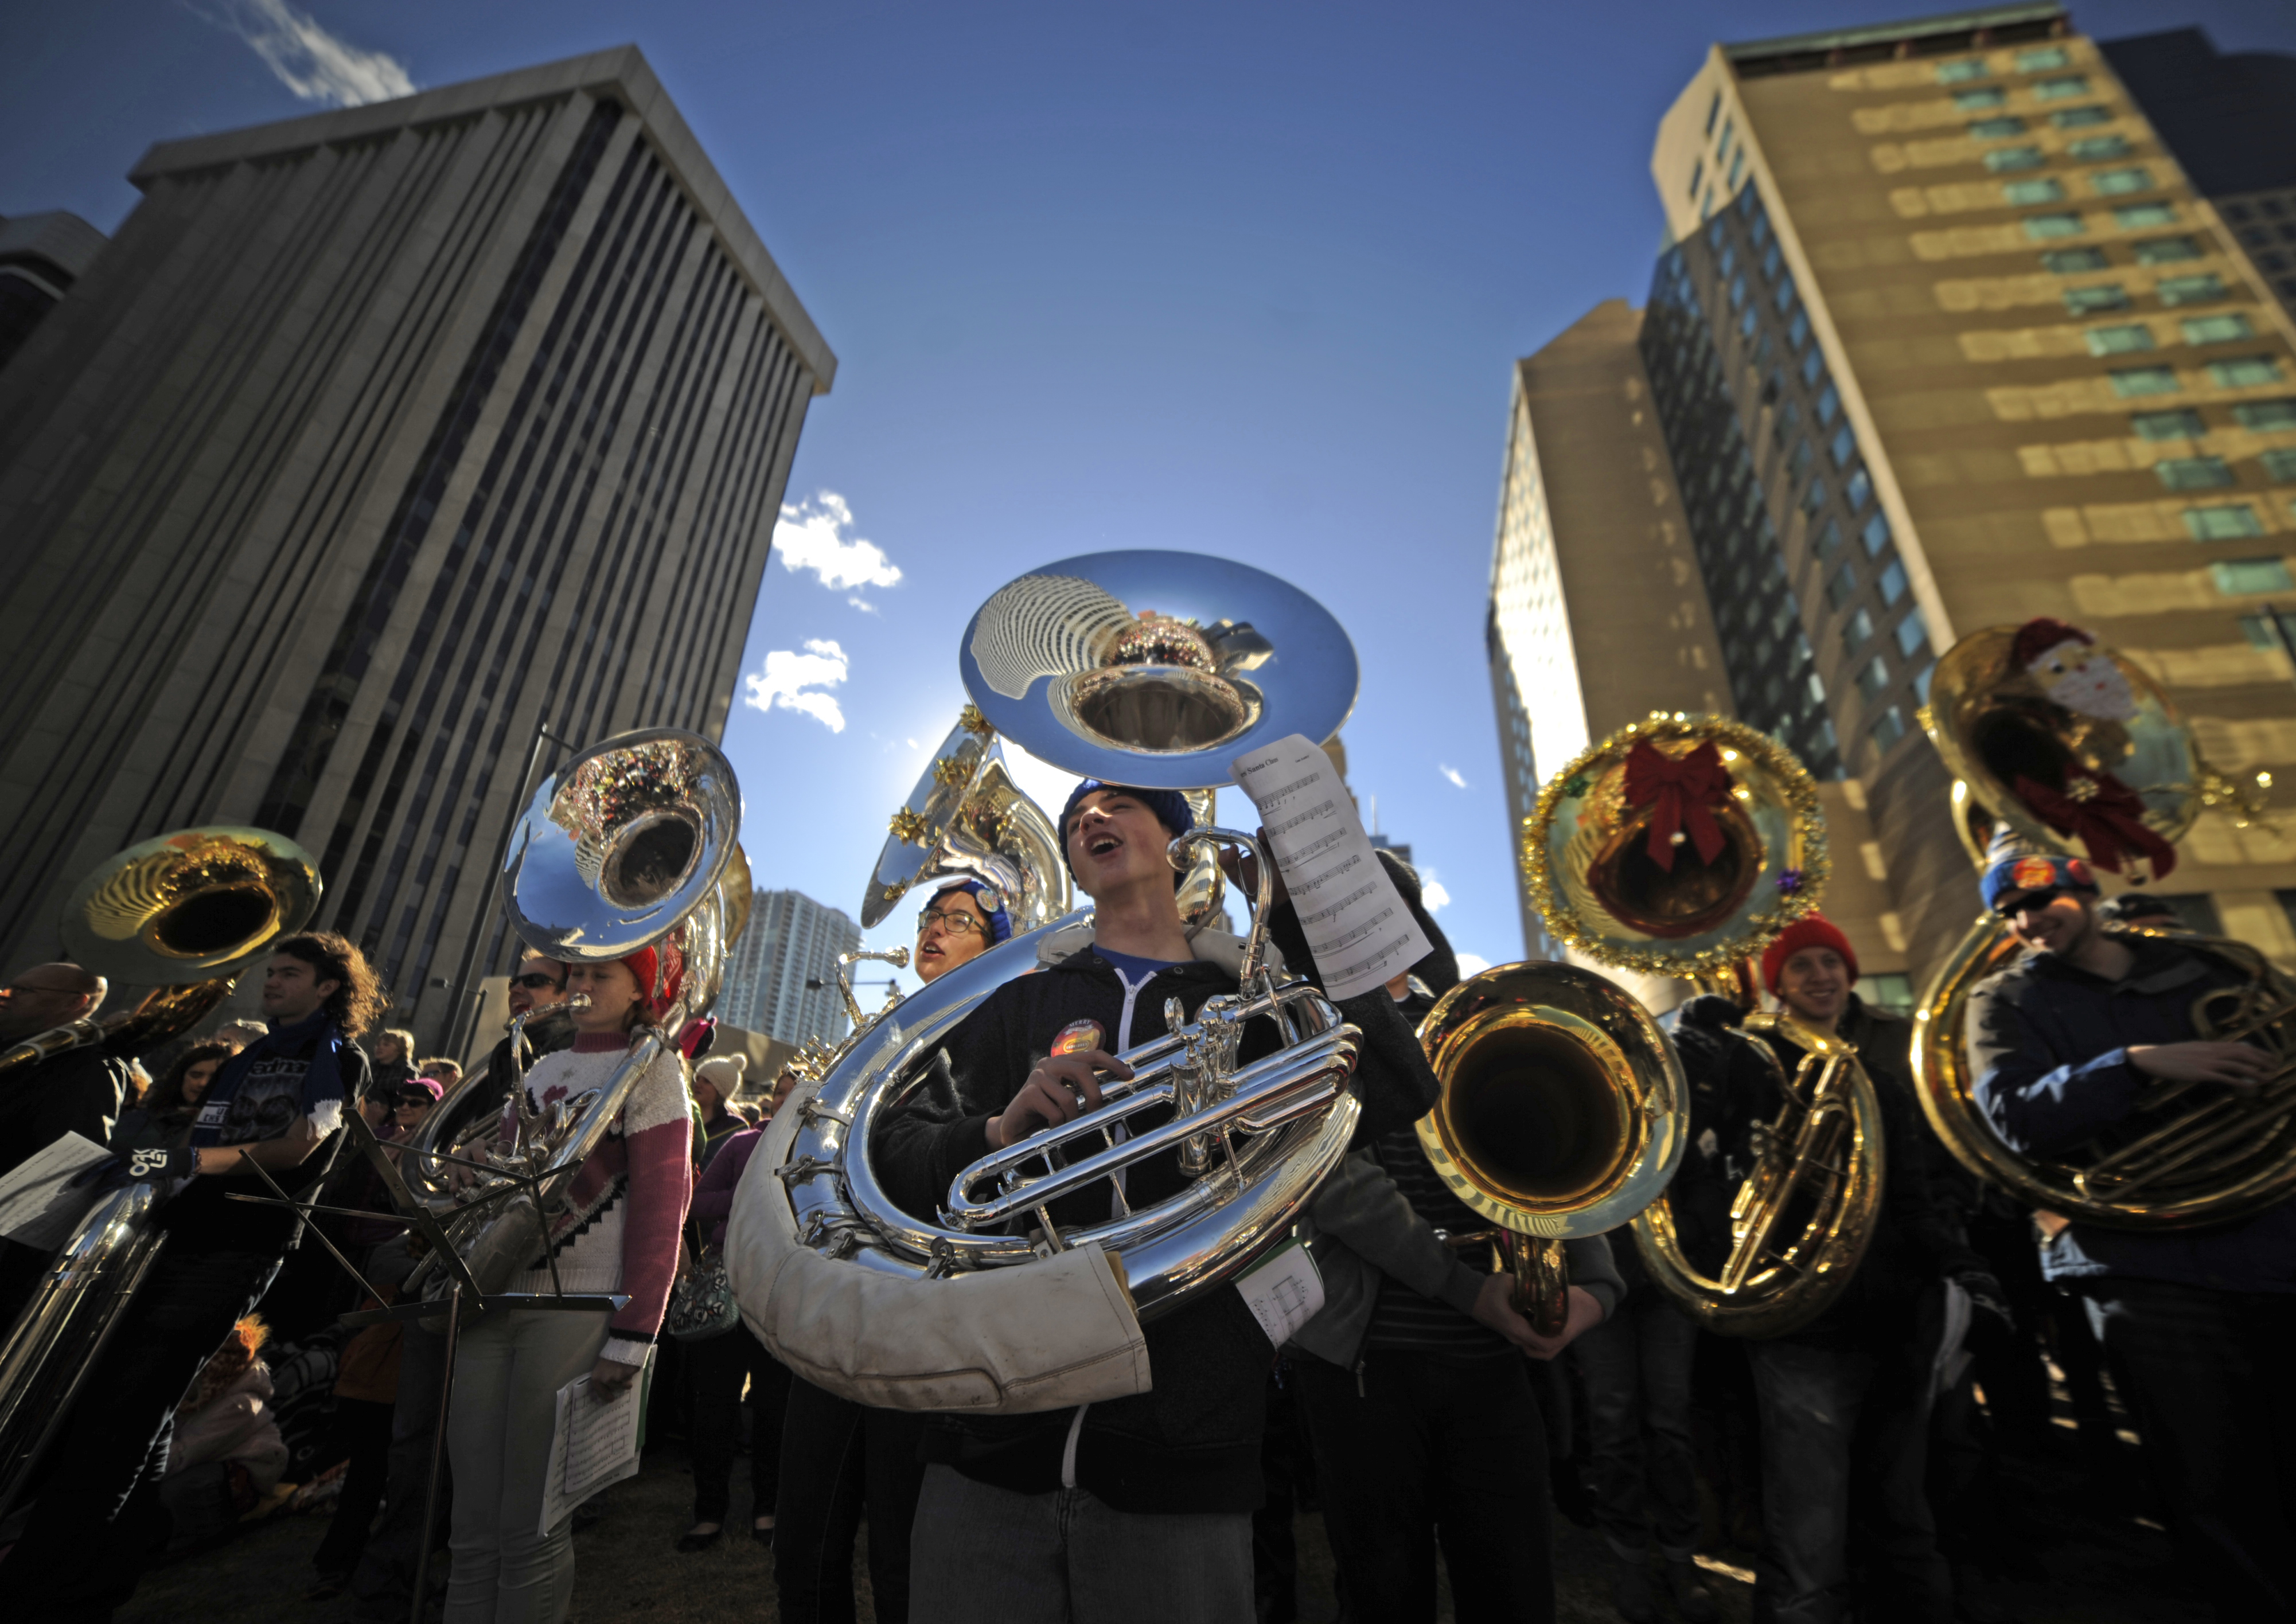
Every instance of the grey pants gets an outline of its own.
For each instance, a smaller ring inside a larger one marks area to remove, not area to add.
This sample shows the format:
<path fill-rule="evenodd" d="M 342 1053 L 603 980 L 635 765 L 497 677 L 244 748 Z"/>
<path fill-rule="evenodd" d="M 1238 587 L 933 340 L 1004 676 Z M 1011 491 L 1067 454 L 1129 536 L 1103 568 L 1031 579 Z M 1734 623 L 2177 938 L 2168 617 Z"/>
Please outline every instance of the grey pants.
<path fill-rule="evenodd" d="M 565 1617 L 571 1598 L 574 1571 L 570 1523 L 563 1521 L 546 1536 L 537 1532 L 554 1430 L 557 1390 L 593 1367 L 608 1333 L 606 1313 L 532 1311 L 503 1314 L 461 1336 L 447 1429 L 455 1495 L 451 1530 L 452 1563 L 445 1611 L 446 1624 L 555 1624 Z"/>
<path fill-rule="evenodd" d="M 976 1482 L 943 1464 L 927 1466 L 912 1534 L 909 1624 L 1252 1624 L 1255 1616 L 1251 1519 L 1249 1513 L 1152 1514 L 1119 1512 L 1082 1489 L 1026 1496 Z"/>

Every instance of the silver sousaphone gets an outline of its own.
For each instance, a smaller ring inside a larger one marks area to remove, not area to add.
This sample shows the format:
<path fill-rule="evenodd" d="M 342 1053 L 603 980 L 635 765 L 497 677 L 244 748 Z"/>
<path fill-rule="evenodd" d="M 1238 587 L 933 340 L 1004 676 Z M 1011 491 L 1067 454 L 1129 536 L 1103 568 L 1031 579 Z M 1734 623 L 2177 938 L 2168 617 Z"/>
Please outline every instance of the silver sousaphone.
<path fill-rule="evenodd" d="M 1125 1054 L 1134 1079 L 1103 1084 L 1104 1106 L 975 1161 L 955 1177 L 937 1214 L 920 1218 L 895 1206 L 871 1162 L 871 1129 L 903 1101 L 946 1035 L 1001 986 L 1039 967 L 1038 952 L 1090 917 L 1082 912 L 1041 925 L 933 981 L 887 1015 L 811 1089 L 800 1086 L 783 1111 L 800 1118 L 786 1159 L 765 1178 L 748 1177 L 736 1200 L 824 1257 L 882 1274 L 926 1280 L 1008 1267 L 1089 1244 L 1115 1255 L 1140 1319 L 1150 1319 L 1234 1277 L 1287 1232 L 1305 1201 L 1344 1152 L 1360 1111 L 1348 1089 L 1361 1036 L 1313 984 L 1268 963 L 1265 937 L 1270 859 L 1260 851 L 1259 897 L 1236 993 L 1210 999 L 1191 1022 L 1167 1007 L 1172 1030 Z M 1200 791 L 1231 781 L 1228 762 L 1256 746 L 1295 734 L 1326 740 L 1343 724 L 1357 693 L 1358 663 L 1345 633 L 1322 606 L 1283 580 L 1228 560 L 1182 553 L 1125 552 L 1068 559 L 1010 583 L 985 603 L 965 632 L 960 666 L 972 700 L 996 733 L 1067 771 L 1138 786 Z M 1130 1207 L 1114 1177 L 1147 1158 L 1177 1149 L 1190 1182 L 1180 1194 L 1155 1205 Z M 741 1257 L 738 1212 L 730 1273 L 747 1312 L 775 1338 L 802 1336 L 805 1326 L 774 1325 L 770 1271 Z M 1080 1226 L 1053 1223 L 1051 1202 L 1095 1184 L 1111 1191 L 1109 1219 Z M 1176 868 L 1222 846 L 1259 849 L 1251 835 L 1210 825 L 1171 843 Z M 1274 1021 L 1283 1046 L 1248 1064 L 1237 1060 L 1248 1023 Z"/>

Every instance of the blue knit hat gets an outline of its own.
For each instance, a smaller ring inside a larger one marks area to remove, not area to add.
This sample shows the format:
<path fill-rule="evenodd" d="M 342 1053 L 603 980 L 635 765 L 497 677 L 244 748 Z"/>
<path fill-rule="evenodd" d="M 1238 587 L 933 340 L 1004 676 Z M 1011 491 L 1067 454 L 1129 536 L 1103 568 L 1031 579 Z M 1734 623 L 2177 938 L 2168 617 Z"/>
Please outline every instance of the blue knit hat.
<path fill-rule="evenodd" d="M 2088 864 L 2081 858 L 2048 852 L 2004 827 L 1988 845 L 1987 866 L 1980 879 L 1980 895 L 1988 912 L 1997 911 L 2000 898 L 2008 895 L 2052 890 L 2070 890 L 2094 896 L 2101 890 Z"/>
<path fill-rule="evenodd" d="M 1003 893 L 992 886 L 976 879 L 962 879 L 942 886 L 934 894 L 933 902 L 955 891 L 964 891 L 972 896 L 987 916 L 993 943 L 1001 944 L 1010 939 L 1013 933 L 1012 923 Z"/>
<path fill-rule="evenodd" d="M 1183 793 L 1169 790 L 1149 790 L 1086 778 L 1075 787 L 1064 806 L 1058 824 L 1062 854 L 1073 880 L 1077 878 L 1066 845 L 1071 820 L 1083 799 L 1096 791 L 1111 791 L 1134 798 L 1149 808 L 1168 832 L 1170 838 L 1177 838 L 1195 827 L 1194 815 Z"/>

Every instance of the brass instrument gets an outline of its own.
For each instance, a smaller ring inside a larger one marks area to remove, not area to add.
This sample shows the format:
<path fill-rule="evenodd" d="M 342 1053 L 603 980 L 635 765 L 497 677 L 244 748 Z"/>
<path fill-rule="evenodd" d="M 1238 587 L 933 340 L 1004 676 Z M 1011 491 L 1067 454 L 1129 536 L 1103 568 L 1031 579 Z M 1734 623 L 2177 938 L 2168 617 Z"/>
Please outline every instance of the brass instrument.
<path fill-rule="evenodd" d="M 740 1239 L 742 1222 L 769 1223 L 832 1260 L 912 1280 L 958 1275 L 1090 1246 L 1112 1253 L 1142 1320 L 1228 1281 L 1283 1236 L 1311 1192 L 1344 1153 L 1360 1109 L 1347 1089 L 1360 1036 L 1311 983 L 1276 970 L 1263 946 L 1272 866 L 1262 851 L 1254 924 L 1240 948 L 1238 992 L 1210 999 L 1191 1022 L 1168 1008 L 1171 1030 L 1124 1054 L 1134 1077 L 1103 1083 L 1103 1106 L 979 1159 L 956 1177 L 936 1218 L 918 1219 L 895 1205 L 870 1165 L 871 1126 L 908 1091 L 912 1070 L 955 1026 L 1005 982 L 1038 968 L 1038 948 L 1090 918 L 1081 912 L 1031 929 L 945 974 L 878 1018 L 810 1087 L 800 1087 L 779 1116 L 796 1124 L 774 1181 L 745 1180 L 728 1257 L 735 1291 L 769 1342 L 803 1329 L 773 1324 L 770 1275 L 754 1277 Z M 1327 739 L 1352 708 L 1358 674 L 1352 644 L 1324 609 L 1284 582 L 1225 559 L 1144 551 L 1068 559 L 1006 585 L 973 618 L 960 649 L 963 677 L 983 721 L 1003 737 L 1066 770 L 1122 783 L 1194 791 L 1228 781 L 1231 759 L 1292 733 Z M 1153 1206 L 1130 1207 L 1115 1176 L 1165 1151 L 1178 1151 L 1192 1179 L 1183 1193 Z M 1054 1225 L 1050 1203 L 1088 1185 L 1111 1191 L 1111 1218 L 1082 1227 Z M 1176 869 L 1221 844 L 1259 849 L 1251 835 L 1201 825 L 1170 844 Z M 1237 1062 L 1247 1023 L 1275 1020 L 1285 1046 L 1255 1062 Z M 1144 1128 L 1136 1120 L 1170 1107 L 1168 1120 Z M 1056 832 L 1046 855 L 1061 864 Z"/>
<path fill-rule="evenodd" d="M 1685 1152 L 1687 1088 L 1673 1048 L 1644 1006 L 1603 977 L 1569 964 L 1522 963 L 1482 971 L 1446 992 L 1418 1030 L 1442 1088 L 1435 1108 L 1414 1125 L 1428 1161 L 1447 1186 L 1494 1228 L 1446 1237 L 1453 1245 L 1490 1245 L 1496 1271 L 1513 1274 L 1513 1303 L 1544 1336 L 1559 1334 L 1569 1316 L 1562 1240 L 1612 1230 L 1661 1197 Z"/>
<path fill-rule="evenodd" d="M 1521 861 L 1548 930 L 1579 953 L 1620 968 L 1686 979 L 1744 997 L 1742 964 L 1816 905 L 1830 869 L 1815 783 L 1791 752 L 1759 731 L 1721 718 L 1656 713 L 1595 744 L 1550 778 L 1523 833 Z M 1788 1333 L 1824 1312 L 1853 1275 L 1870 1241 L 1882 1192 L 1884 1147 L 1878 1095 L 1850 1046 L 1780 1016 L 1752 1015 L 1740 1034 L 1781 1074 L 1762 1037 L 1775 1032 L 1804 1050 L 1795 1078 L 1784 1079 L 1780 1114 L 1755 1132 L 1755 1167 L 1733 1200 L 1731 1252 L 1718 1277 L 1704 1275 L 1684 1252 L 1669 1201 L 1661 1193 L 1633 1219 L 1636 1245 L 1655 1283 L 1705 1327 L 1725 1334 L 1763 1338 Z"/>
<path fill-rule="evenodd" d="M 570 1197 L 574 1176 L 619 1115 L 633 1087 L 660 1054 L 673 1052 L 687 1019 L 708 1013 L 724 971 L 730 918 L 747 915 L 747 863 L 736 864 L 741 796 L 732 767 L 709 742 L 680 730 L 648 729 L 619 734 L 586 750 L 539 787 L 513 833 L 504 869 L 504 893 L 512 927 L 532 950 L 564 962 L 601 964 L 663 943 L 684 957 L 684 989 L 660 1018 L 636 1028 L 626 1056 L 603 1087 L 537 1111 L 526 1095 L 521 1058 L 523 1018 L 512 1023 L 514 1077 L 504 1123 L 508 1138 L 478 1147 L 466 1142 L 450 1161 L 428 1137 L 413 1143 L 402 1159 L 408 1187 L 436 1212 L 480 1299 L 500 1294 L 513 1275 L 549 1254 L 548 1223 Z M 458 1283 L 434 1256 L 410 1276 L 406 1292 L 441 1300 Z M 476 1163 L 471 1179 L 448 1177 L 453 1161 Z M 465 1308 L 479 1309 L 464 1284 Z"/>
<path fill-rule="evenodd" d="M 152 988 L 134 1009 L 102 1019 L 77 1021 L 28 1039 L 0 1055 L 0 1075 L 84 1046 L 128 1057 L 188 1032 L 230 996 L 237 972 L 280 938 L 301 929 L 316 909 L 322 888 L 316 865 L 296 843 L 267 830 L 209 824 L 143 841 L 99 865 L 75 888 L 60 930 L 73 961 L 116 983 Z M 39 1288 L 0 1344 L 0 1511 L 13 1503 L 165 1243 L 152 1221 L 159 1193 L 139 1182 L 99 1196 L 58 1250 Z"/>
<path fill-rule="evenodd" d="M 948 876 L 977 879 L 1002 892 L 1016 934 L 1058 918 L 1070 907 L 1070 890 L 1058 833 L 1044 811 L 1013 780 L 996 730 L 977 707 L 969 702 L 905 802 L 891 816 L 889 834 L 865 891 L 860 915 L 864 929 L 875 929 L 907 893 Z"/>

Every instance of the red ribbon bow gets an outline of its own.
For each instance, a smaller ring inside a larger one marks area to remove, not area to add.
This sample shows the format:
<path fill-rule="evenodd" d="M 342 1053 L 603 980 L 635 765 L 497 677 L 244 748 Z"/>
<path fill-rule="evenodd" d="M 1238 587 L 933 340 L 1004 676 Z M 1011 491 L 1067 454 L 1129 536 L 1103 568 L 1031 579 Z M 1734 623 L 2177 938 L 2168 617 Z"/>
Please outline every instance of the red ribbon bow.
<path fill-rule="evenodd" d="M 1709 808 L 1726 795 L 1733 781 L 1710 740 L 1679 759 L 1666 755 L 1646 739 L 1637 742 L 1627 757 L 1624 791 L 1628 807 L 1637 809 L 1648 806 L 1653 808 L 1646 849 L 1649 857 L 1669 874 L 1675 864 L 1677 833 L 1685 832 L 1703 863 L 1711 864 L 1725 848 L 1725 836 Z"/>
<path fill-rule="evenodd" d="M 2144 806 L 2140 798 L 2112 773 L 2072 775 L 2067 782 L 2095 783 L 2095 794 L 2082 800 L 2019 775 L 2012 787 L 2026 806 L 2058 833 L 2078 837 L 2095 866 L 2121 874 L 2125 859 L 2141 855 L 2151 861 L 2154 880 L 2165 878 L 2176 865 L 2177 855 L 2172 846 L 2143 823 Z"/>

